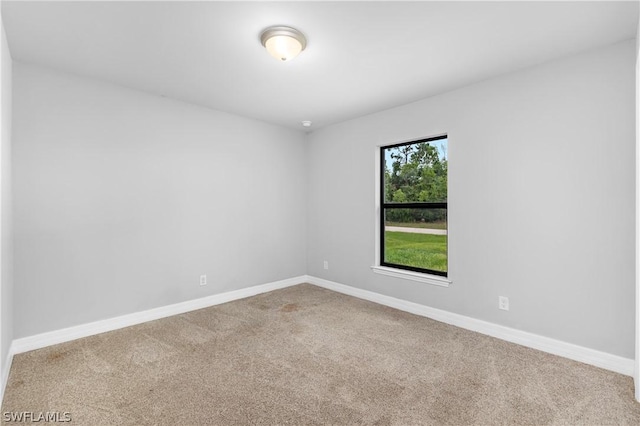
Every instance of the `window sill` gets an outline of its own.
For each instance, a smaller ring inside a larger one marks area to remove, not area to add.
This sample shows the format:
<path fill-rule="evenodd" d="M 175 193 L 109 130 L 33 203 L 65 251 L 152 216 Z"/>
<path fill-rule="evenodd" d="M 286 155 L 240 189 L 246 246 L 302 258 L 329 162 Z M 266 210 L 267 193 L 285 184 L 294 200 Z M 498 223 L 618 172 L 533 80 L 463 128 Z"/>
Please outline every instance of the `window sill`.
<path fill-rule="evenodd" d="M 381 266 L 372 266 L 371 268 L 374 273 L 404 279 L 420 282 L 443 287 L 448 287 L 453 282 L 444 277 L 405 270 Z"/>

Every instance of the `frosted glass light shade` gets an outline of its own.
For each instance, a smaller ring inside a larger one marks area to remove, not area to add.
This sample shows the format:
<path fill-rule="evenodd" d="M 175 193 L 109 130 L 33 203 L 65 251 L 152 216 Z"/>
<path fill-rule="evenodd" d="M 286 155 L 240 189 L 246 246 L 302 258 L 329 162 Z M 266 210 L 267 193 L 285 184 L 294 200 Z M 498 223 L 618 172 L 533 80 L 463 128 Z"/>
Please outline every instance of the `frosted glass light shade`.
<path fill-rule="evenodd" d="M 287 61 L 292 59 L 298 55 L 302 50 L 302 44 L 297 40 L 288 36 L 275 36 L 268 39 L 265 44 L 266 49 L 270 55 L 282 61 Z"/>
<path fill-rule="evenodd" d="M 287 27 L 271 27 L 262 32 L 261 38 L 261 42 L 271 56 L 281 61 L 288 61 L 296 57 L 306 46 L 306 40 L 303 34 L 299 31 L 293 28 Z"/>

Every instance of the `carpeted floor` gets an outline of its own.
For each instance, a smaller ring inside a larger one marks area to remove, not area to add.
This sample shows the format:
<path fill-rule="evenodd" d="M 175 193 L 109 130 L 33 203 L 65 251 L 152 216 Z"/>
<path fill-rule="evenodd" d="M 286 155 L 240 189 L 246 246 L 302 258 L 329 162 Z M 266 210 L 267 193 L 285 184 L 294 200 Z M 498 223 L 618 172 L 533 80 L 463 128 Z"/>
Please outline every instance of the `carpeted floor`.
<path fill-rule="evenodd" d="M 1 412 L 69 412 L 74 425 L 94 425 L 305 424 L 380 424 L 412 425 L 417 424 L 481 425 L 502 424 L 640 425 L 640 404 L 633 400 L 633 382 L 631 378 L 306 284 L 273 292 L 15 356 Z"/>

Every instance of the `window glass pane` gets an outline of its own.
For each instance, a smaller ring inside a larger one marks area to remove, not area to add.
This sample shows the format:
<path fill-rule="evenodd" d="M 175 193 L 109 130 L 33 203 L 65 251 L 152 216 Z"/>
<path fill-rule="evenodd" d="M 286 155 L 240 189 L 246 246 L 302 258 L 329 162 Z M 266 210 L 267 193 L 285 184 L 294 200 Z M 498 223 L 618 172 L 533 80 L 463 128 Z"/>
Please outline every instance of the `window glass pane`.
<path fill-rule="evenodd" d="M 395 208 L 393 209 L 385 209 L 385 225 L 388 227 L 408 227 L 414 229 L 419 229 L 415 232 L 431 233 L 437 235 L 447 235 L 447 209 L 437 209 L 423 208 L 413 209 Z M 426 231 L 420 231 L 420 229 L 426 229 Z"/>
<path fill-rule="evenodd" d="M 384 251 L 383 258 L 386 263 L 447 273 L 447 244 L 446 209 L 385 209 Z"/>
<path fill-rule="evenodd" d="M 384 175 L 384 202 L 390 203 L 415 202 L 447 202 L 447 138 L 437 140 L 383 149 Z"/>

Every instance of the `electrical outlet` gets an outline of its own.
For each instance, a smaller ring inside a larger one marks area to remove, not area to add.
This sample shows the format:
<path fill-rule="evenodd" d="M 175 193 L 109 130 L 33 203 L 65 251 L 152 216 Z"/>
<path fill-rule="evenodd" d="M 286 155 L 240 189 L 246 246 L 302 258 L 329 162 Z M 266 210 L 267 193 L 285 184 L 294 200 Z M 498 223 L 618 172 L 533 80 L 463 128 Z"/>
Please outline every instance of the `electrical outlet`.
<path fill-rule="evenodd" d="M 509 311 L 509 301 L 508 297 L 500 296 L 499 297 L 499 306 L 498 304 L 499 309 L 507 311 Z"/>
<path fill-rule="evenodd" d="M 328 270 L 329 268 L 328 260 L 327 262 L 325 259 L 324 264 L 324 266 L 323 264 L 325 270 Z"/>
<path fill-rule="evenodd" d="M 206 275 L 201 275 L 200 278 L 200 285 L 203 286 L 207 284 L 207 279 Z"/>

